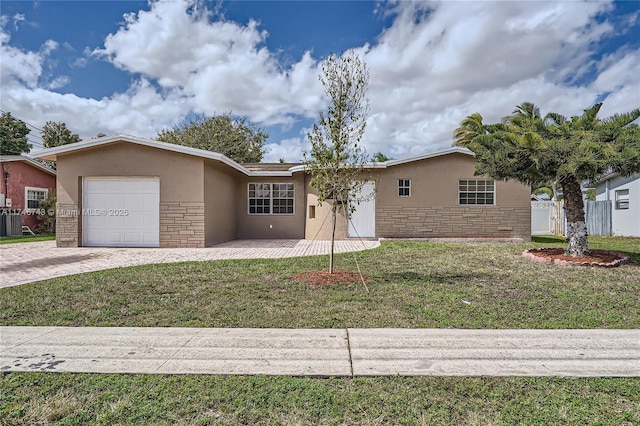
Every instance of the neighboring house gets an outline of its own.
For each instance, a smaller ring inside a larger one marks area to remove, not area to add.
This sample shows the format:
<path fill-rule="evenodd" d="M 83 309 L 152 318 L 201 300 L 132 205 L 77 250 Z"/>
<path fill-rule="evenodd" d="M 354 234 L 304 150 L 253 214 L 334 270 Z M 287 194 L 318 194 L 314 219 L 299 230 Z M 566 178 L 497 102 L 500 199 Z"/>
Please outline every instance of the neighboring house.
<path fill-rule="evenodd" d="M 0 156 L 0 207 L 5 215 L 12 213 L 21 215 L 23 225 L 29 226 L 33 230 L 37 230 L 42 221 L 37 218 L 38 201 L 47 199 L 49 192 L 56 189 L 56 171 L 39 162 L 24 156 L 16 155 L 14 156 Z"/>
<path fill-rule="evenodd" d="M 217 153 L 130 136 L 121 135 L 95 139 L 43 150 L 37 157 L 57 162 L 58 184 L 57 242 L 59 246 L 203 247 L 234 239 L 276 238 L 283 239 L 329 239 L 328 203 L 318 206 L 316 192 L 310 187 L 310 178 L 303 165 L 281 164 L 239 164 Z M 472 152 L 462 148 L 451 148 L 444 151 L 368 165 L 365 174 L 370 180 L 364 191 L 376 189 L 372 198 L 358 206 L 348 226 L 345 217 L 339 222 L 338 238 L 425 237 L 489 237 L 530 239 L 530 188 L 515 182 L 497 182 L 474 175 L 475 160 Z"/>
<path fill-rule="evenodd" d="M 596 201 L 607 201 L 611 203 L 611 227 L 612 235 L 623 236 L 633 236 L 640 237 L 640 172 L 628 177 L 623 177 L 616 173 L 605 175 L 595 181 L 596 189 Z"/>

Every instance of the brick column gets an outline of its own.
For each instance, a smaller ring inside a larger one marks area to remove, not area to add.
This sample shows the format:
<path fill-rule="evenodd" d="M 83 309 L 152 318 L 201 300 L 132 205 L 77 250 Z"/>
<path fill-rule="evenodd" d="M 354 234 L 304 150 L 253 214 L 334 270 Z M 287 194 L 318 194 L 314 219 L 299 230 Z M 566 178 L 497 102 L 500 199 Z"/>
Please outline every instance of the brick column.
<path fill-rule="evenodd" d="M 79 223 L 81 217 L 78 204 L 72 203 L 57 203 L 56 210 L 56 245 L 59 247 L 79 247 L 80 245 Z"/>
<path fill-rule="evenodd" d="M 160 202 L 160 247 L 205 247 L 205 208 L 203 202 Z"/>

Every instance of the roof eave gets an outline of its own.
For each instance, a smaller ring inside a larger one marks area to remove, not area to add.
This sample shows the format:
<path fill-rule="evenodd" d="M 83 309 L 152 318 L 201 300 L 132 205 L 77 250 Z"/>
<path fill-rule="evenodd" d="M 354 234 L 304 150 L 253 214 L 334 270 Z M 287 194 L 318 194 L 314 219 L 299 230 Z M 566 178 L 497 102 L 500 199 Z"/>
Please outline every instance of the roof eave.
<path fill-rule="evenodd" d="M 34 167 L 42 171 L 50 174 L 54 176 L 57 175 L 56 171 L 24 155 L 15 155 L 11 156 L 0 156 L 0 162 L 5 162 L 24 161 Z"/>
<path fill-rule="evenodd" d="M 250 175 L 250 171 L 238 163 L 219 153 L 199 149 L 176 144 L 172 144 L 123 134 L 81 141 L 71 144 L 46 149 L 37 152 L 32 155 L 33 157 L 52 161 L 56 161 L 58 155 L 102 146 L 120 142 L 128 142 L 150 147 L 162 149 L 170 151 L 219 161 L 245 174 Z"/>

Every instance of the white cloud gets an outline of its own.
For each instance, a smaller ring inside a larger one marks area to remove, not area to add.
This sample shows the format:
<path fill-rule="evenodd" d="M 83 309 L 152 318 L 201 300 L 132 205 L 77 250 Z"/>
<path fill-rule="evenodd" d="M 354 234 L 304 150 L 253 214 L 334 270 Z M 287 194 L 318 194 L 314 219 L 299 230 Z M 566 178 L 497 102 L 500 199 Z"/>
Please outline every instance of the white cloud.
<path fill-rule="evenodd" d="M 105 58 L 121 69 L 142 74 L 157 81 L 163 88 L 180 89 L 188 96 L 193 110 L 204 112 L 231 110 L 235 113 L 266 124 L 291 124 L 291 114 L 313 116 L 322 103 L 318 90 L 317 64 L 308 53 L 289 68 L 282 70 L 275 56 L 263 45 L 268 32 L 259 29 L 258 22 L 250 21 L 245 25 L 223 20 L 210 22 L 210 13 L 200 4 L 197 13 L 186 13 L 193 2 L 188 0 L 172 1 L 161 0 L 151 4 L 150 10 L 127 15 L 120 29 L 106 38 L 104 48 L 95 50 L 93 54 Z"/>
<path fill-rule="evenodd" d="M 310 145 L 305 137 L 297 137 L 295 138 L 284 139 L 278 143 L 270 143 L 266 145 L 266 151 L 263 162 L 279 162 L 281 158 L 287 162 L 303 162 L 303 153 L 310 150 Z"/>
<path fill-rule="evenodd" d="M 611 4 L 603 2 L 397 2 L 392 10 L 397 16 L 392 26 L 381 35 L 379 41 L 365 56 L 371 72 L 370 93 L 372 114 L 364 141 L 372 152 L 381 150 L 391 156 L 402 156 L 449 146 L 453 130 L 465 116 L 477 111 L 482 113 L 486 121 L 496 121 L 513 110 L 516 105 L 526 101 L 536 102 L 544 111 L 555 111 L 568 115 L 580 112 L 596 101 L 598 94 L 596 87 L 603 85 L 613 93 L 608 100 L 613 111 L 627 108 L 631 102 L 621 102 L 618 98 L 623 92 L 631 99 L 638 84 L 638 52 L 631 53 L 624 58 L 613 58 L 592 87 L 578 87 L 567 82 L 575 82 L 595 65 L 591 59 L 593 44 L 612 32 L 612 25 L 606 21 L 598 23 L 594 17 L 611 9 Z"/>
<path fill-rule="evenodd" d="M 2 64 L 0 68 L 0 78 L 3 87 L 7 85 L 16 84 L 20 84 L 25 86 L 29 89 L 33 89 L 37 87 L 38 80 L 42 72 L 42 64 L 46 56 L 43 52 L 28 52 L 9 45 L 10 39 L 10 35 L 0 25 L 0 56 L 2 59 Z"/>
<path fill-rule="evenodd" d="M 19 29 L 18 23 L 24 23 L 25 21 L 25 15 L 23 14 L 15 14 L 13 17 L 13 21 L 14 29 L 17 30 Z"/>
<path fill-rule="evenodd" d="M 47 84 L 46 87 L 50 90 L 54 90 L 63 87 L 68 84 L 70 80 L 68 76 L 57 76 L 57 77 Z"/>
<path fill-rule="evenodd" d="M 371 73 L 370 89 L 371 111 L 364 143 L 369 153 L 379 151 L 396 158 L 450 146 L 452 132 L 465 116 L 479 111 L 487 122 L 497 121 L 524 101 L 533 101 L 545 112 L 554 111 L 567 115 L 577 114 L 605 96 L 602 117 L 640 106 L 640 50 L 624 47 L 599 59 L 593 52 L 606 37 L 637 28 L 637 12 L 613 24 L 606 18 L 613 8 L 612 2 L 474 2 L 401 1 L 376 5 L 377 13 L 394 17 L 391 25 L 366 46 L 354 46 L 365 58 Z M 214 113 L 227 110 L 263 125 L 295 126 L 302 119 L 314 118 L 327 104 L 317 77 L 320 63 L 311 53 L 313 46 L 296 61 L 285 64 L 265 46 L 269 30 L 252 20 L 245 24 L 225 20 L 219 10 L 211 12 L 198 0 L 161 0 L 149 3 L 149 9 L 126 15 L 119 28 L 105 38 L 103 47 L 86 52 L 73 65 L 84 67 L 88 58 L 105 60 L 132 76 L 129 89 L 97 100 L 52 91 L 70 83 L 68 77 L 52 74 L 55 54 L 64 41 L 47 41 L 35 52 L 11 46 L 9 33 L 4 30 L 13 20 L 4 16 L 0 18 L 2 108 L 37 125 L 49 120 L 66 122 L 72 130 L 87 138 L 99 133 L 128 133 L 153 138 L 161 128 L 170 127 L 191 112 Z M 265 161 L 299 161 L 308 145 L 303 130 L 300 137 L 269 143 Z M 47 63 L 47 76 L 42 74 Z"/>

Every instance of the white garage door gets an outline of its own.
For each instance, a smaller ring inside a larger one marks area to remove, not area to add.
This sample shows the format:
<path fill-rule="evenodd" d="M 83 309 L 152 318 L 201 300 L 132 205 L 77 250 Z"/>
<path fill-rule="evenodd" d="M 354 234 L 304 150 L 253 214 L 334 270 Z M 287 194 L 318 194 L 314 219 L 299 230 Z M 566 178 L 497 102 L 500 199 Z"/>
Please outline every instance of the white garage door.
<path fill-rule="evenodd" d="M 83 178 L 83 246 L 122 247 L 159 247 L 159 178 L 108 178 Z"/>

